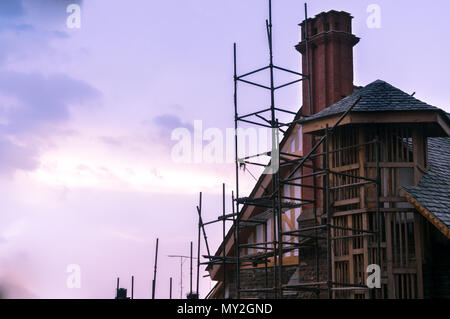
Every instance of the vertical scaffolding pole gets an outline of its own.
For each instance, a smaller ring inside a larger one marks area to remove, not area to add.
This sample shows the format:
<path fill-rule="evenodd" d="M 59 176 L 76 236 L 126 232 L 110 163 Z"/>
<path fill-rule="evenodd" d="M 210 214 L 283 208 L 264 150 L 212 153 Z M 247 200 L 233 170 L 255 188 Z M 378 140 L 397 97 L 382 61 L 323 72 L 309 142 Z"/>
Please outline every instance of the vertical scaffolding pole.
<path fill-rule="evenodd" d="M 306 68 L 307 68 L 306 72 L 307 76 L 307 87 L 308 93 L 309 111 L 309 115 L 313 115 L 312 95 L 311 74 L 312 74 L 310 64 L 309 40 L 308 25 L 308 16 L 307 5 L 305 2 L 304 6 L 305 16 L 305 43 L 306 57 L 307 63 Z"/>
<path fill-rule="evenodd" d="M 226 296 L 226 248 L 226 244 L 225 240 L 226 236 L 226 227 L 225 206 L 225 183 L 223 183 L 222 186 L 222 201 L 223 199 L 222 208 L 222 218 L 223 242 L 222 240 L 223 246 L 222 250 L 223 252 L 223 264 L 222 262 L 223 268 L 223 297 L 225 300 Z"/>
<path fill-rule="evenodd" d="M 131 299 L 134 299 L 134 276 L 132 276 L 131 279 Z"/>
<path fill-rule="evenodd" d="M 155 299 L 156 281 L 157 267 L 158 249 L 159 242 L 159 238 L 157 238 L 156 243 L 155 257 L 154 272 L 154 276 L 152 284 L 152 299 Z"/>
<path fill-rule="evenodd" d="M 272 19 L 272 1 L 269 0 L 269 18 L 266 22 L 267 35 L 268 39 L 269 51 L 270 90 L 270 108 L 271 118 L 270 122 L 272 137 L 272 149 L 271 156 L 272 170 L 275 169 L 276 171 L 272 171 L 272 187 L 273 197 L 272 201 L 273 219 L 274 237 L 273 241 L 274 245 L 273 256 L 274 263 L 273 267 L 274 271 L 274 280 L 275 298 L 279 298 L 282 294 L 282 240 L 282 224 L 281 199 L 280 179 L 279 172 L 279 147 L 278 132 L 279 126 L 275 111 L 275 95 L 274 72 L 273 54 Z M 275 162 L 276 167 L 274 168 L 273 162 Z"/>
<path fill-rule="evenodd" d="M 199 206 L 197 206 L 197 210 L 199 218 L 199 223 L 202 230 L 205 242 L 205 244 L 207 251 L 207 255 L 210 256 L 211 256 L 209 246 L 207 239 L 207 237 L 204 225 L 202 218 L 202 192 L 200 192 Z"/>
<path fill-rule="evenodd" d="M 190 295 L 192 295 L 192 290 L 193 272 L 193 243 L 191 240 L 190 245 Z"/>
<path fill-rule="evenodd" d="M 381 225 L 380 200 L 381 190 L 381 175 L 379 161 L 380 163 L 380 142 L 377 134 L 375 143 L 376 151 L 376 220 L 376 224 L 377 254 L 377 263 L 381 268 L 381 238 L 382 234 Z M 381 288 L 377 295 L 381 299 Z"/>
<path fill-rule="evenodd" d="M 329 178 L 330 174 L 329 173 L 329 127 L 327 123 L 326 127 L 324 151 L 325 156 L 324 161 L 326 173 L 324 182 L 325 192 L 325 202 L 327 221 L 327 278 L 328 298 L 332 300 L 332 252 L 331 231 L 332 220 L 331 222 L 332 216 L 330 207 Z"/>
<path fill-rule="evenodd" d="M 119 287 L 119 281 L 120 281 L 119 277 L 117 277 L 116 288 L 116 299 L 118 297 L 118 293 L 119 289 L 120 285 Z"/>
<path fill-rule="evenodd" d="M 239 252 L 238 233 L 239 231 L 237 221 L 238 216 L 236 216 L 234 203 L 235 203 L 234 191 L 232 191 L 232 204 L 233 226 L 233 236 L 235 252 L 235 283 L 236 295 L 238 299 L 240 295 L 239 290 L 238 282 L 239 278 L 239 266 L 240 268 Z"/>
<path fill-rule="evenodd" d="M 201 224 L 200 219 L 199 217 L 198 224 L 198 229 L 197 248 L 197 265 L 196 284 L 196 292 L 199 298 L 199 283 L 200 265 L 200 260 L 201 242 Z"/>
<path fill-rule="evenodd" d="M 235 125 L 235 167 L 236 199 L 240 198 L 239 197 L 239 165 L 238 142 L 238 107 L 237 90 L 238 86 L 237 67 L 237 47 L 235 42 L 233 46 L 234 76 L 234 111 L 235 115 L 234 119 Z M 240 215 L 239 204 L 237 200 L 235 201 L 236 207 L 235 213 L 237 218 L 234 221 L 234 229 L 236 233 L 235 235 L 236 239 L 235 243 L 236 255 L 236 290 L 237 298 L 240 299 L 240 252 L 239 245 L 240 241 L 239 234 L 239 225 Z"/>
<path fill-rule="evenodd" d="M 180 257 L 180 299 L 183 299 L 183 258 L 182 256 L 178 256 Z"/>

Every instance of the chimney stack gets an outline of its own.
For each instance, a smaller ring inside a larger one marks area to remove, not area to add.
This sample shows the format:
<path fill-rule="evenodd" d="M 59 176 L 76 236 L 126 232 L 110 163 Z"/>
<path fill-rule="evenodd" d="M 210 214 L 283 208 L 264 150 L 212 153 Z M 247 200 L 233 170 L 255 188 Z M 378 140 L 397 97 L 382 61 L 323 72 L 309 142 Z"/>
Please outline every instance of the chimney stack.
<path fill-rule="evenodd" d="M 308 115 L 314 114 L 322 110 L 345 97 L 353 92 L 353 46 L 359 42 L 359 38 L 352 34 L 351 21 L 353 17 L 349 13 L 341 11 L 333 11 L 320 13 L 313 18 L 307 20 L 309 62 L 311 77 L 311 90 L 312 110 L 309 106 L 307 82 L 303 82 L 303 114 Z M 302 29 L 302 41 L 295 47 L 302 55 L 302 68 L 304 75 L 308 72 L 305 35 L 305 20 L 300 25 Z"/>

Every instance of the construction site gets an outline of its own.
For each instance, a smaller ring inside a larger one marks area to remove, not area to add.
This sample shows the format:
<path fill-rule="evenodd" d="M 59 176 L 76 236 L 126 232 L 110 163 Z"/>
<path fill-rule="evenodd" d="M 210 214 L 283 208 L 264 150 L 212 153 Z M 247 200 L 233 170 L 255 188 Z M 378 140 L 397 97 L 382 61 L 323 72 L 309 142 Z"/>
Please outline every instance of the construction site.
<path fill-rule="evenodd" d="M 350 13 L 332 10 L 309 18 L 306 3 L 304 19 L 301 23 L 301 42 L 294 47 L 301 54 L 302 70 L 288 70 L 274 62 L 272 26 L 272 4 L 269 0 L 266 28 L 268 48 L 268 65 L 256 70 L 238 70 L 238 45 L 234 43 L 234 103 L 233 110 L 235 121 L 235 182 L 233 194 L 226 194 L 223 184 L 223 212 L 216 220 L 202 220 L 202 193 L 196 208 L 198 222 L 197 289 L 199 268 L 205 267 L 212 281 L 218 282 L 205 298 L 216 299 L 268 298 L 309 299 L 395 299 L 450 298 L 450 113 L 421 101 L 382 80 L 376 80 L 363 87 L 353 86 L 353 48 L 360 40 L 352 31 L 352 17 Z M 238 129 L 242 123 L 271 130 L 271 148 L 265 152 L 243 157 L 238 156 Z M 248 85 L 253 86 L 270 93 L 266 108 L 257 108 L 248 113 L 241 113 L 239 87 Z M 301 83 L 302 101 L 299 110 L 285 109 L 277 104 L 279 89 Z M 249 195 L 240 193 L 240 176 L 252 165 L 264 169 Z M 216 249 L 208 244 L 208 224 L 222 224 L 222 242 Z M 293 80 L 277 86 L 274 80 L 274 72 L 284 72 L 297 77 Z M 269 85 L 264 85 L 248 78 L 267 70 Z M 379 281 L 370 286 L 368 276 L 379 273 Z M 225 202 L 232 202 L 232 212 L 226 211 Z M 279 120 L 287 115 L 291 117 L 290 121 Z"/>
<path fill-rule="evenodd" d="M 321 310 L 322 299 L 336 313 L 365 314 L 373 309 L 386 312 L 372 300 L 425 299 L 434 304 L 450 297 L 450 89 L 450 32 L 450 1 L 373 1 L 221 0 L 126 1 L 122 0 L 0 0 L 0 190 L 2 197 L 0 220 L 0 303 L 15 312 L 41 303 L 54 308 L 46 299 L 86 314 L 77 301 L 72 305 L 66 300 L 87 300 L 100 306 L 101 314 L 134 310 L 156 316 L 231 317 L 238 314 L 279 318 L 287 311 Z M 421 302 L 394 302 L 403 315 Z M 13 299 L 34 300 L 24 308 Z"/>

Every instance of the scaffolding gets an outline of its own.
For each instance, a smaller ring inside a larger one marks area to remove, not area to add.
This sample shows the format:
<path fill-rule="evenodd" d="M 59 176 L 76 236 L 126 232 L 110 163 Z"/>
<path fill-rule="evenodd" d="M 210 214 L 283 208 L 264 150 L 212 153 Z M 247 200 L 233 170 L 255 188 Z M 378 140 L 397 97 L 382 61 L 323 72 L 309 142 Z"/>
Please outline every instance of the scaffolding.
<path fill-rule="evenodd" d="M 223 184 L 223 214 L 211 222 L 202 222 L 202 193 L 197 207 L 198 217 L 198 248 L 197 271 L 202 264 L 210 267 L 220 265 L 222 269 L 223 298 L 227 297 L 225 288 L 229 280 L 227 270 L 234 269 L 235 273 L 234 283 L 237 298 L 244 298 L 251 293 L 261 293 L 267 298 L 284 298 L 287 292 L 311 291 L 319 298 L 321 292 L 325 291 L 329 299 L 337 296 L 334 292 L 367 289 L 367 286 L 340 281 L 333 278 L 333 244 L 341 240 L 366 236 L 372 236 L 376 245 L 376 263 L 380 265 L 381 222 L 380 217 L 380 193 L 379 142 L 377 138 L 370 142 L 344 147 L 358 149 L 369 144 L 375 145 L 376 155 L 376 178 L 348 174 L 332 170 L 330 166 L 330 156 L 344 148 L 331 149 L 330 142 L 337 128 L 361 98 L 357 99 L 342 115 L 332 127 L 326 127 L 322 136 L 310 134 L 311 148 L 306 155 L 301 156 L 282 151 L 280 147 L 279 134 L 285 132 L 284 128 L 302 124 L 307 116 L 277 106 L 275 99 L 277 90 L 304 81 L 307 87 L 309 114 L 312 114 L 312 89 L 309 51 L 308 18 L 307 5 L 304 6 L 305 22 L 306 65 L 307 69 L 305 74 L 275 65 L 273 56 L 272 13 L 272 1 L 269 0 L 269 15 L 266 21 L 266 27 L 269 51 L 269 65 L 238 76 L 237 67 L 237 45 L 233 45 L 234 59 L 234 99 L 235 147 L 235 190 L 232 194 L 232 213 L 226 214 L 225 208 L 225 184 Z M 362 186 L 368 184 L 376 185 L 375 229 L 360 227 L 343 227 L 333 223 L 333 214 L 330 198 L 330 192 L 350 187 Z M 262 165 L 252 160 L 264 156 L 270 157 L 263 174 L 271 175 L 271 187 L 265 190 L 265 195 L 257 197 L 240 197 L 239 171 L 242 165 Z M 238 154 L 238 130 L 240 122 L 270 129 L 272 146 L 270 151 L 240 158 Z M 313 247 L 315 262 L 314 280 L 300 281 L 288 284 L 283 275 L 283 256 L 287 253 L 296 250 L 300 260 L 302 256 L 301 251 L 306 247 Z M 254 86 L 270 92 L 270 107 L 242 115 L 238 113 L 238 83 Z M 314 217 L 314 225 L 287 231 L 283 229 L 283 214 L 287 211 L 308 206 Z M 264 287 L 252 288 L 242 288 L 241 283 L 241 274 L 244 267 L 264 264 Z M 222 222 L 222 244 L 219 248 L 220 256 L 211 254 L 204 226 Z M 242 243 L 240 236 L 242 228 L 263 224 L 266 232 L 264 241 L 253 243 Z M 275 69 L 295 75 L 297 79 L 278 86 L 274 85 L 274 73 Z M 248 80 L 247 77 L 269 69 L 271 85 L 267 86 Z M 326 242 L 326 280 L 320 280 L 320 242 Z M 311 194 L 294 197 L 289 196 L 282 191 L 285 185 L 300 189 L 312 189 Z M 261 208 L 264 212 L 248 219 L 243 219 L 243 207 L 253 206 Z M 335 186 L 330 185 L 331 176 L 348 177 L 353 183 Z M 294 115 L 294 120 L 284 124 L 278 120 L 280 113 Z M 202 263 L 200 254 L 201 232 L 206 245 L 207 255 L 202 256 L 206 261 Z M 233 237 L 234 252 L 227 255 L 226 242 L 228 236 Z M 273 220 L 271 241 L 267 240 L 268 218 Z M 241 249 L 254 249 L 261 252 L 253 254 L 242 254 Z M 232 222 L 228 235 L 226 230 L 227 222 Z M 297 241 L 287 241 L 287 237 L 296 237 Z M 273 274 L 269 281 L 269 269 Z M 197 292 L 199 278 L 197 274 Z M 319 217 L 319 209 L 323 213 Z"/>

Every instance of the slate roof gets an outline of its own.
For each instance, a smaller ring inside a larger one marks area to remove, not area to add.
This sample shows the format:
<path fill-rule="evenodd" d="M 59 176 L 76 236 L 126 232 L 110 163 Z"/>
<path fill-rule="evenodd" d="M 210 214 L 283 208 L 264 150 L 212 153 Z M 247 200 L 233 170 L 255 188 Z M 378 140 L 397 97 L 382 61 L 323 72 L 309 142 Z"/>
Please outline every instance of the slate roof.
<path fill-rule="evenodd" d="M 450 229 L 450 137 L 438 137 L 434 138 L 428 138 L 428 150 L 429 170 L 423 176 L 416 187 L 412 186 L 404 186 L 403 189 L 445 225 Z"/>
<path fill-rule="evenodd" d="M 442 111 L 438 108 L 430 105 L 417 99 L 384 81 L 380 80 L 377 80 L 361 88 L 357 87 L 353 93 L 323 110 L 303 120 L 305 122 L 312 120 L 345 112 L 361 95 L 361 101 L 353 108 L 352 112 L 363 112 L 386 111 L 414 111 L 433 110 Z"/>

